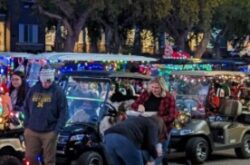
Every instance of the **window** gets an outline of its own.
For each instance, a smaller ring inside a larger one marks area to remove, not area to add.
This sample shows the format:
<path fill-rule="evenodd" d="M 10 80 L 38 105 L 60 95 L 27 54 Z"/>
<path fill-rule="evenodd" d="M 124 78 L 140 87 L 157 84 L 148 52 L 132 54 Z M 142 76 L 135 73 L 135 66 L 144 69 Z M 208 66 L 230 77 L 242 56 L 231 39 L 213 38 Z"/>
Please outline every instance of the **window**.
<path fill-rule="evenodd" d="M 22 43 L 38 43 L 38 25 L 34 24 L 19 24 L 19 42 Z"/>
<path fill-rule="evenodd" d="M 5 23 L 4 22 L 0 22 L 0 51 L 5 51 Z"/>

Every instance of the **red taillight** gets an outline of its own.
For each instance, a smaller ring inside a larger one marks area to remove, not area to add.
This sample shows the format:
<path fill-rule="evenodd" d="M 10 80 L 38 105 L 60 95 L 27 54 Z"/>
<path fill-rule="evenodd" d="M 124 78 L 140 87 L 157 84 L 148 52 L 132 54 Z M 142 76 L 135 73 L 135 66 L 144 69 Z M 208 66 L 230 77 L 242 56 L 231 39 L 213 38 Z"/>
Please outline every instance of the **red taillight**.
<path fill-rule="evenodd" d="M 31 162 L 28 160 L 24 158 L 23 161 L 23 165 L 31 165 Z"/>
<path fill-rule="evenodd" d="M 16 115 L 12 112 L 10 112 L 10 116 L 14 117 L 12 116 Z"/>

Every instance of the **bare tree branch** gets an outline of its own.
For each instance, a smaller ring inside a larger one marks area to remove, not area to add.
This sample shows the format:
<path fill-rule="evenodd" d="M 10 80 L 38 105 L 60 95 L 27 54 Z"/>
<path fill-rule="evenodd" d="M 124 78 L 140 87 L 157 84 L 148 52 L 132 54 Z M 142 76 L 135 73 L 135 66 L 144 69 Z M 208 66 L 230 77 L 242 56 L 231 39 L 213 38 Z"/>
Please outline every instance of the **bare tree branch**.
<path fill-rule="evenodd" d="M 38 5 L 37 6 L 39 13 L 53 19 L 60 20 L 62 20 L 62 17 L 56 14 L 46 11 L 41 7 L 43 6 Z"/>
<path fill-rule="evenodd" d="M 73 14 L 72 15 L 73 11 L 72 7 L 68 4 L 69 3 L 61 0 L 55 0 L 54 3 L 54 5 L 58 7 L 63 14 L 66 14 L 64 15 L 68 18 L 71 18 Z"/>
<path fill-rule="evenodd" d="M 89 8 L 79 16 L 79 19 L 78 19 L 74 29 L 77 31 L 81 31 L 82 27 L 85 23 L 89 15 L 96 7 L 95 6 L 91 6 L 93 7 Z"/>

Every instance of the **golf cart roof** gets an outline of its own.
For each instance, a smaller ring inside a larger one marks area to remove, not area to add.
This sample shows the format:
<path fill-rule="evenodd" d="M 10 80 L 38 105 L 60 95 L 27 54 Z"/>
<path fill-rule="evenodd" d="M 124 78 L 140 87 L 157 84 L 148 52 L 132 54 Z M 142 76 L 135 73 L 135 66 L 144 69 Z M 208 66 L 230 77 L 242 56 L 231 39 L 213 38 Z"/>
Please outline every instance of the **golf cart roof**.
<path fill-rule="evenodd" d="M 237 71 L 174 71 L 173 70 L 172 75 L 179 75 L 194 76 L 218 76 L 222 75 L 233 76 L 238 76 L 245 77 L 246 75 L 245 73 Z"/>
<path fill-rule="evenodd" d="M 224 60 L 216 59 L 202 59 L 196 58 L 193 58 L 189 59 L 162 59 L 154 63 L 163 64 L 184 64 L 182 65 L 187 64 L 221 64 L 238 65 L 245 65 L 246 63 L 245 61 L 239 60 L 223 59 Z"/>
<path fill-rule="evenodd" d="M 144 80 L 148 80 L 152 79 L 152 77 L 147 75 L 140 74 L 140 73 L 124 72 L 114 72 L 110 74 L 109 77 L 112 78 L 118 78 L 133 79 Z"/>
<path fill-rule="evenodd" d="M 67 72 L 64 73 L 60 76 L 65 77 L 71 76 L 78 77 L 84 77 L 107 78 L 112 78 L 110 79 L 117 78 L 121 78 L 134 79 L 149 80 L 153 77 L 145 75 L 139 73 L 121 72 L 115 72 L 99 71 L 95 71 L 87 70 L 85 71 Z"/>
<path fill-rule="evenodd" d="M 0 52 L 0 56 L 4 57 L 8 57 L 11 58 L 9 57 L 16 58 L 25 58 L 29 59 L 34 57 L 34 54 L 29 53 L 15 52 Z"/>
<path fill-rule="evenodd" d="M 36 59 L 56 60 L 59 61 L 127 61 L 125 62 L 131 61 L 144 62 L 148 62 L 157 61 L 157 59 L 151 57 L 147 57 L 134 55 L 130 55 L 112 54 L 86 53 L 82 53 L 64 52 L 53 52 L 49 53 L 42 53 L 35 56 L 33 57 Z"/>
<path fill-rule="evenodd" d="M 82 71 L 68 72 L 62 73 L 61 77 L 59 78 L 64 79 L 70 76 L 76 77 L 95 78 L 106 78 L 107 80 L 108 76 L 109 78 L 110 72 L 102 71 L 95 71 L 85 70 L 87 71 Z"/>

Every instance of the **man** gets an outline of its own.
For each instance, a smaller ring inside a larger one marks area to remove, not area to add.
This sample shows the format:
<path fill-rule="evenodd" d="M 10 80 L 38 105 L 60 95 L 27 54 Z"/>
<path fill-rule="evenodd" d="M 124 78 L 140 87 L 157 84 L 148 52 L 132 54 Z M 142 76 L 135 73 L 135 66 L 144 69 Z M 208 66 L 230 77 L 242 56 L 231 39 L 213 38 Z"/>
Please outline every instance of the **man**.
<path fill-rule="evenodd" d="M 161 139 L 164 135 L 166 127 L 164 121 L 160 117 L 156 116 L 147 117 L 139 116 L 138 117 L 132 116 L 126 120 L 118 123 L 114 126 L 108 129 L 104 132 L 105 136 L 104 137 L 104 144 L 106 151 L 109 156 L 110 160 L 109 165 L 122 165 L 120 164 L 128 165 L 142 165 L 144 164 L 141 150 L 148 151 L 149 155 L 155 158 L 162 156 L 162 149 L 157 147 Z"/>
<path fill-rule="evenodd" d="M 47 68 L 45 68 L 40 71 L 40 81 L 33 87 L 30 90 L 26 97 L 24 104 L 24 110 L 25 116 L 24 125 L 25 129 L 24 133 L 26 146 L 26 150 L 25 157 L 26 155 L 26 160 L 30 161 L 30 165 L 38 165 L 39 163 L 37 159 L 37 156 L 42 153 L 44 160 L 45 165 L 55 165 L 56 145 L 57 136 L 59 132 L 65 124 L 66 118 L 66 114 L 68 107 L 66 97 L 63 90 L 59 86 L 55 84 L 54 79 L 54 70 Z"/>

